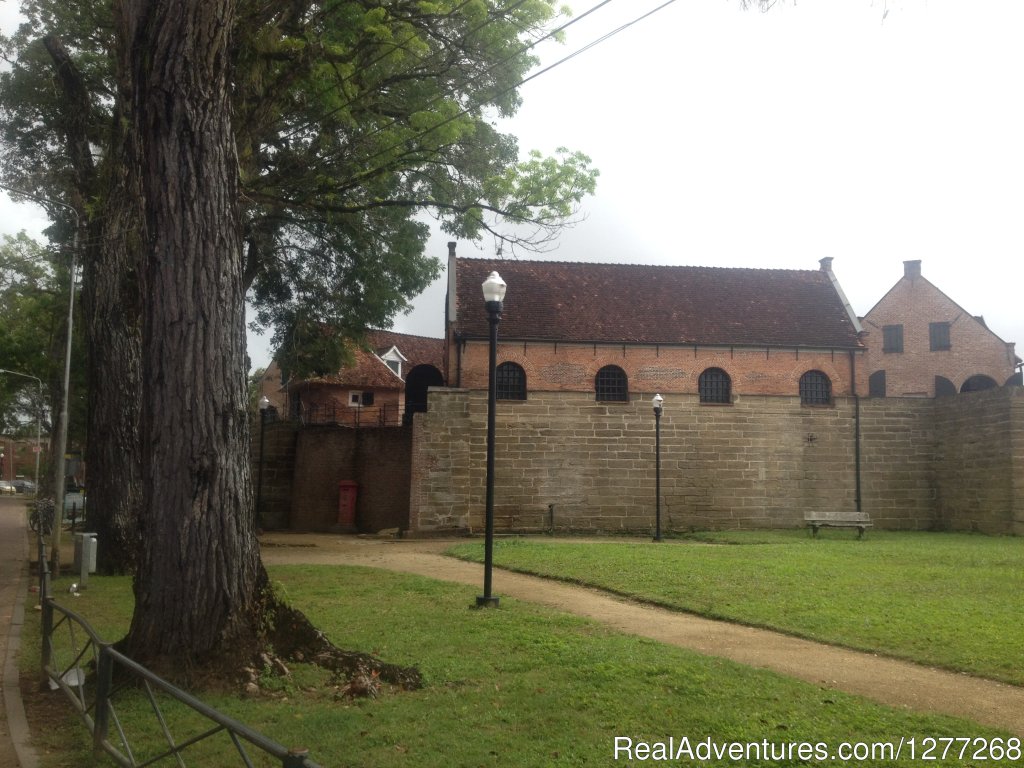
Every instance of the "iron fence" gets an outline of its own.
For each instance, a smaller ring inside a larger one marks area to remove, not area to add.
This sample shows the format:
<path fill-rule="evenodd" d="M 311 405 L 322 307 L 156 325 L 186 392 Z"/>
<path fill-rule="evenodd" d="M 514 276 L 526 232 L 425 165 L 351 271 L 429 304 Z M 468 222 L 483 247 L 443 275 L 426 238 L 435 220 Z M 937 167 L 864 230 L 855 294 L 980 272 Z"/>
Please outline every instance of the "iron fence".
<path fill-rule="evenodd" d="M 217 751 L 216 764 L 226 766 L 224 752 L 247 768 L 321 768 L 308 757 L 306 749 L 288 749 L 210 706 L 151 672 L 103 641 L 84 618 L 53 599 L 44 542 L 38 538 L 42 624 L 42 667 L 49 686 L 62 691 L 92 736 L 94 753 L 107 753 L 120 767 L 139 768 L 163 763 L 187 768 L 186 757 L 195 759 L 194 765 L 210 765 L 212 749 Z M 143 695 L 149 704 L 145 722 L 136 720 L 140 707 L 130 708 L 130 716 L 118 710 L 124 698 Z M 167 713 L 174 715 L 174 727 L 179 733 L 173 733 Z"/>
<path fill-rule="evenodd" d="M 355 428 L 389 427 L 402 425 L 403 414 L 402 409 L 397 403 L 378 406 L 365 406 L 351 407 L 332 403 L 321 405 L 303 405 L 299 420 L 306 424 L 331 424 Z"/>

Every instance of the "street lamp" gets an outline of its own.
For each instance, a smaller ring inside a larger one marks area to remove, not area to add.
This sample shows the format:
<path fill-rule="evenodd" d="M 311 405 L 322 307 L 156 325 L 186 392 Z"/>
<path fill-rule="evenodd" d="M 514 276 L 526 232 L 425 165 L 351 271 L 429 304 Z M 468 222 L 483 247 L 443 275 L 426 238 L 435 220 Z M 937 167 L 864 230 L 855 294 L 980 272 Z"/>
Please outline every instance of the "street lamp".
<path fill-rule="evenodd" d="M 42 381 L 37 377 L 27 374 L 0 368 L 0 374 L 6 374 L 18 376 L 35 380 L 38 388 L 37 415 L 37 437 L 35 449 L 35 482 L 37 498 L 39 493 L 39 476 L 41 445 L 41 421 L 42 399 Z"/>
<path fill-rule="evenodd" d="M 262 508 L 262 493 L 264 454 L 264 435 L 267 413 L 270 406 L 270 400 L 264 395 L 258 400 L 258 406 L 260 414 L 260 434 L 259 455 L 258 474 L 256 508 L 254 516 L 254 529 L 258 530 L 261 518 Z"/>
<path fill-rule="evenodd" d="M 499 598 L 492 596 L 492 577 L 494 522 L 494 449 L 495 437 L 497 328 L 501 318 L 502 304 L 506 291 L 506 284 L 494 270 L 482 284 L 483 295 L 489 323 L 488 405 L 486 473 L 485 552 L 484 569 L 484 594 L 477 597 L 476 605 L 498 607 Z"/>
<path fill-rule="evenodd" d="M 659 542 L 662 540 L 661 533 L 661 493 L 660 470 L 660 421 L 662 413 L 664 399 L 660 394 L 656 394 L 652 400 L 656 429 L 656 523 L 654 541 Z"/>

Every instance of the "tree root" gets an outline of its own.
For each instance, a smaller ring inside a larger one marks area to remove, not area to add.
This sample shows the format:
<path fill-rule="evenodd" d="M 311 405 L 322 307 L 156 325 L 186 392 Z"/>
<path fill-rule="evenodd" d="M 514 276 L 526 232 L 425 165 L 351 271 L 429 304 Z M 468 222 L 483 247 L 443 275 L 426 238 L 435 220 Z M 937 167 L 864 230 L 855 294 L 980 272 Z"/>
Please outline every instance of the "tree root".
<path fill-rule="evenodd" d="M 290 661 L 312 663 L 346 678 L 348 682 L 347 689 L 351 695 L 375 695 L 377 681 L 388 683 L 405 690 L 415 690 L 421 688 L 423 684 L 421 672 L 415 667 L 405 667 L 385 662 L 369 654 L 343 650 L 334 645 L 303 613 L 274 599 L 268 607 L 270 622 L 268 639 L 278 657 Z"/>

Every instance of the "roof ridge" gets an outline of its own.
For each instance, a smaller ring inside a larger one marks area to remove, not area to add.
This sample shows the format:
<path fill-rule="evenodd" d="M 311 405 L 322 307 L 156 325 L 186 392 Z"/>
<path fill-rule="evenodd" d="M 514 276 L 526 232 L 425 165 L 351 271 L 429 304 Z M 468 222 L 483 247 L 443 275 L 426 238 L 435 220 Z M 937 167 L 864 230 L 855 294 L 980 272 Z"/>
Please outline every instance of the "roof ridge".
<path fill-rule="evenodd" d="M 370 328 L 365 331 L 368 333 L 386 333 L 413 338 L 423 339 L 433 341 L 443 341 L 444 337 L 426 336 L 408 333 L 391 329 L 386 329 Z"/>
<path fill-rule="evenodd" d="M 510 264 L 551 265 L 561 266 L 570 265 L 577 265 L 589 267 L 614 267 L 664 269 L 692 269 L 732 271 L 815 273 L 821 272 L 821 268 L 809 269 L 761 267 L 743 267 L 696 265 L 657 264 L 618 262 L 597 262 L 566 260 L 526 259 L 495 257 L 469 257 L 457 256 L 456 261 L 490 263 L 501 262 Z"/>

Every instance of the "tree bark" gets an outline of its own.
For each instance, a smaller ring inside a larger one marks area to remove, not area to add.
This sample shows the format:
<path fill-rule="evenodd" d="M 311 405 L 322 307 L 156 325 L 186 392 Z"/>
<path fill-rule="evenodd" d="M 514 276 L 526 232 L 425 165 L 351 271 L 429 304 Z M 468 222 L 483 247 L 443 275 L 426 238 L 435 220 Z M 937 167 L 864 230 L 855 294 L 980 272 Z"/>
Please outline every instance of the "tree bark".
<path fill-rule="evenodd" d="M 130 53 L 131 120 L 142 160 L 128 173 L 139 173 L 146 234 L 143 265 L 142 404 L 143 505 L 140 520 L 142 543 L 135 582 L 136 609 L 125 645 L 134 657 L 158 669 L 211 668 L 249 660 L 258 643 L 266 585 L 252 521 L 245 390 L 244 301 L 237 201 L 237 174 L 229 104 L 229 37 L 235 5 L 234 0 L 124 0 L 121 21 Z"/>
<path fill-rule="evenodd" d="M 123 130 L 119 114 L 115 124 L 112 152 L 119 162 L 107 162 L 108 184 L 106 216 L 89 223 L 78 256 L 83 267 L 83 318 L 88 347 L 88 436 L 90 526 L 98 535 L 97 569 L 103 574 L 132 572 L 138 547 L 137 519 L 141 496 L 138 422 L 140 413 L 139 384 L 141 346 L 137 271 L 140 194 L 127 188 L 127 175 L 118 171 L 137 162 L 130 133 Z M 60 120 L 66 145 L 76 210 L 85 211 L 83 201 L 95 199 L 99 182 L 90 144 L 91 105 L 88 88 L 74 60 L 59 37 L 50 34 L 42 40 L 52 60 L 62 98 L 63 111 Z"/>
<path fill-rule="evenodd" d="M 258 552 L 249 466 L 242 241 L 237 199 L 239 182 L 229 100 L 229 40 L 236 0 L 121 0 L 117 8 L 129 98 L 124 149 L 139 160 L 126 168 L 123 191 L 139 193 L 140 207 L 121 206 L 126 219 L 141 211 L 142 257 L 141 445 L 143 493 L 139 522 L 141 545 L 134 582 L 135 612 L 123 648 L 138 661 L 166 677 L 213 676 L 230 679 L 270 648 L 370 681 L 352 689 L 371 690 L 377 678 L 409 689 L 422 684 L 418 670 L 386 664 L 366 654 L 339 651 L 301 614 L 274 599 Z"/>
<path fill-rule="evenodd" d="M 89 352 L 89 443 L 88 447 L 90 524 L 98 535 L 97 566 L 100 573 L 133 573 L 140 545 L 138 528 L 142 499 L 140 424 L 141 414 L 141 304 L 140 268 L 145 232 L 142 208 L 144 198 L 138 173 L 132 172 L 142 159 L 136 133 L 130 129 L 131 82 L 127 74 L 126 46 L 121 45 L 117 103 L 106 171 L 106 203 L 98 247 L 88 248 L 83 277 L 83 308 Z"/>

